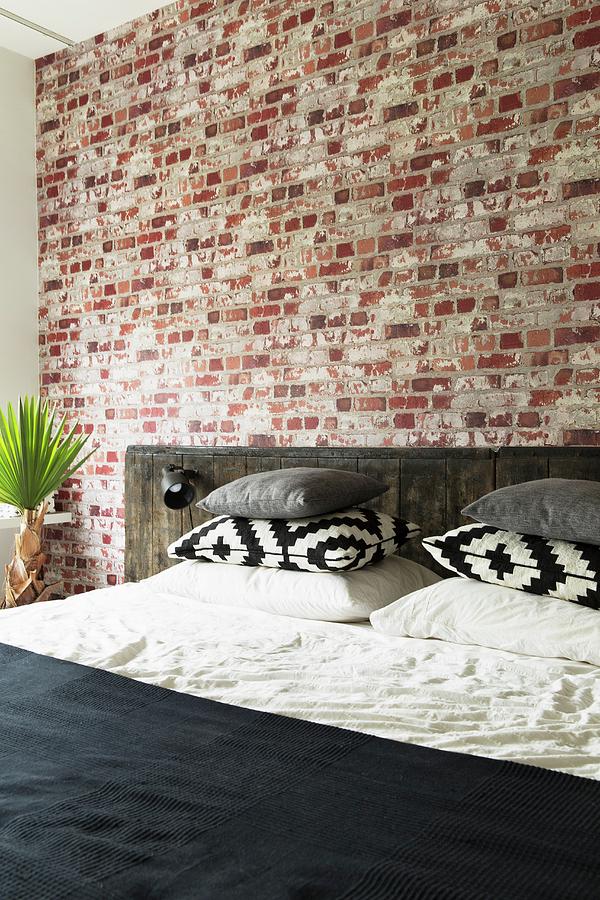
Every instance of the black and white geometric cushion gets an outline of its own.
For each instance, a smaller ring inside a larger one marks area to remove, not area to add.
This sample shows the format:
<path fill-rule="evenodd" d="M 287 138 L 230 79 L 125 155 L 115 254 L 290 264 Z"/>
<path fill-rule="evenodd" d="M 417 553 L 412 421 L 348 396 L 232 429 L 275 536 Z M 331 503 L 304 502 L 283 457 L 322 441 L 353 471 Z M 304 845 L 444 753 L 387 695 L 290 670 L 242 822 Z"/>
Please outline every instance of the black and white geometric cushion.
<path fill-rule="evenodd" d="M 538 595 L 546 595 L 574 602 L 595 609 L 600 609 L 600 546 L 556 540 L 506 531 L 488 525 L 475 523 L 463 526 L 448 532 L 444 536 L 429 537 L 423 540 L 423 545 L 442 566 L 459 575 L 489 583 L 504 585 Z"/>
<path fill-rule="evenodd" d="M 264 566 L 299 571 L 348 571 L 376 562 L 393 553 L 407 540 L 421 532 L 417 525 L 366 508 L 351 509 L 300 519 L 250 519 L 239 517 L 219 516 L 195 528 L 169 546 L 168 555 L 172 558 L 196 559 L 249 566 Z"/>

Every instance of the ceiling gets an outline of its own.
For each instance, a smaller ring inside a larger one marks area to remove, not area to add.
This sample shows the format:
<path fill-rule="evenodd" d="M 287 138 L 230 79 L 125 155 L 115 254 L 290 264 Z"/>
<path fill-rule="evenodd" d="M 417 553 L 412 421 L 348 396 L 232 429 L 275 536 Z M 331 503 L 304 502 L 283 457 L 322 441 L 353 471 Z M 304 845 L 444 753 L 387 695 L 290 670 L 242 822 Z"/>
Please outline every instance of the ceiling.
<path fill-rule="evenodd" d="M 0 0 L 0 46 L 33 59 L 64 48 L 69 43 L 76 43 L 136 18 L 164 5 L 160 0 L 101 0 L 93 3 L 87 0 L 21 0 Z M 25 23 L 11 19 L 10 14 L 27 21 Z M 42 33 L 31 26 L 36 26 L 42 30 L 53 34 Z"/>

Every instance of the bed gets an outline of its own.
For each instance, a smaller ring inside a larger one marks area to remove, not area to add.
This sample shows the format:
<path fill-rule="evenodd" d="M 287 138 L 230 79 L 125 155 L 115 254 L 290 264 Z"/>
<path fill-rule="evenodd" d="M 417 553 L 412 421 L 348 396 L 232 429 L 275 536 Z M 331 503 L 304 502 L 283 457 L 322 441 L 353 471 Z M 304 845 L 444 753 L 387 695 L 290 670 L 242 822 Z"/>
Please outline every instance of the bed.
<path fill-rule="evenodd" d="M 188 511 L 173 513 L 160 507 L 157 480 L 163 464 L 184 460 L 199 470 L 203 489 L 268 465 L 333 463 L 332 451 L 303 453 L 131 448 L 127 462 L 127 572 L 138 582 L 2 614 L 0 621 L 2 688 L 2 805 L 0 813 L 0 882 L 5 897 L 450 898 L 597 897 L 600 881 L 596 850 L 600 829 L 600 669 L 587 663 L 524 656 L 498 650 L 377 634 L 370 625 L 312 621 L 204 604 L 164 590 L 153 574 L 167 566 L 163 548 L 182 531 Z M 597 452 L 488 453 L 347 452 L 336 463 L 388 474 L 394 489 L 385 501 L 430 528 L 455 524 L 461 506 L 499 483 L 561 472 L 597 478 Z"/>

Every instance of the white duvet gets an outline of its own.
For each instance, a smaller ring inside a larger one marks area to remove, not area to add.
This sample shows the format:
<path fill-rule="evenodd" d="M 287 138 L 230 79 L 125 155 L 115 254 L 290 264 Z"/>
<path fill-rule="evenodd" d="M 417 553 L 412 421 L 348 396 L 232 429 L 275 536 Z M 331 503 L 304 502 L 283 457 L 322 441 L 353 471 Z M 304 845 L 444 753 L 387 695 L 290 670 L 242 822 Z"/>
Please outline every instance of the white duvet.
<path fill-rule="evenodd" d="M 378 635 L 371 627 L 293 619 L 240 608 L 219 607 L 151 590 L 147 585 L 131 584 L 40 605 L 0 612 L 0 642 L 107 670 L 128 677 L 220 701 L 366 732 L 383 737 L 442 749 L 525 762 L 600 780 L 600 669 L 587 664 L 525 656 L 438 641 Z"/>

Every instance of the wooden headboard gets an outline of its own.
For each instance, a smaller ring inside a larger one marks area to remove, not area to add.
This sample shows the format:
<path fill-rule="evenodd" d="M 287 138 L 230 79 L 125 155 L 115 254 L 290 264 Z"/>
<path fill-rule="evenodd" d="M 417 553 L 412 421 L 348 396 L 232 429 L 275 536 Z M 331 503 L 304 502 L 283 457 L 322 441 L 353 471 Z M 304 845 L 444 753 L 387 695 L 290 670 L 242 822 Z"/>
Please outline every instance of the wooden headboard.
<path fill-rule="evenodd" d="M 370 503 L 374 508 L 420 523 L 424 535 L 438 534 L 469 521 L 459 513 L 464 506 L 497 487 L 545 477 L 563 477 L 600 480 L 600 448 L 444 449 L 417 448 L 413 449 L 311 448 L 260 449 L 241 447 L 192 448 L 168 446 L 130 446 L 126 453 L 125 498 L 126 535 L 125 572 L 126 580 L 140 580 L 170 565 L 165 552 L 168 544 L 190 527 L 190 510 L 172 511 L 164 506 L 160 492 L 160 477 L 163 466 L 174 464 L 196 469 L 201 473 L 197 483 L 198 499 L 217 487 L 244 475 L 283 467 L 306 466 L 338 468 L 367 473 L 391 485 L 388 492 Z M 401 553 L 433 568 L 433 561 L 416 540 L 404 547 Z M 192 505 L 191 512 L 195 525 L 211 516 Z"/>

